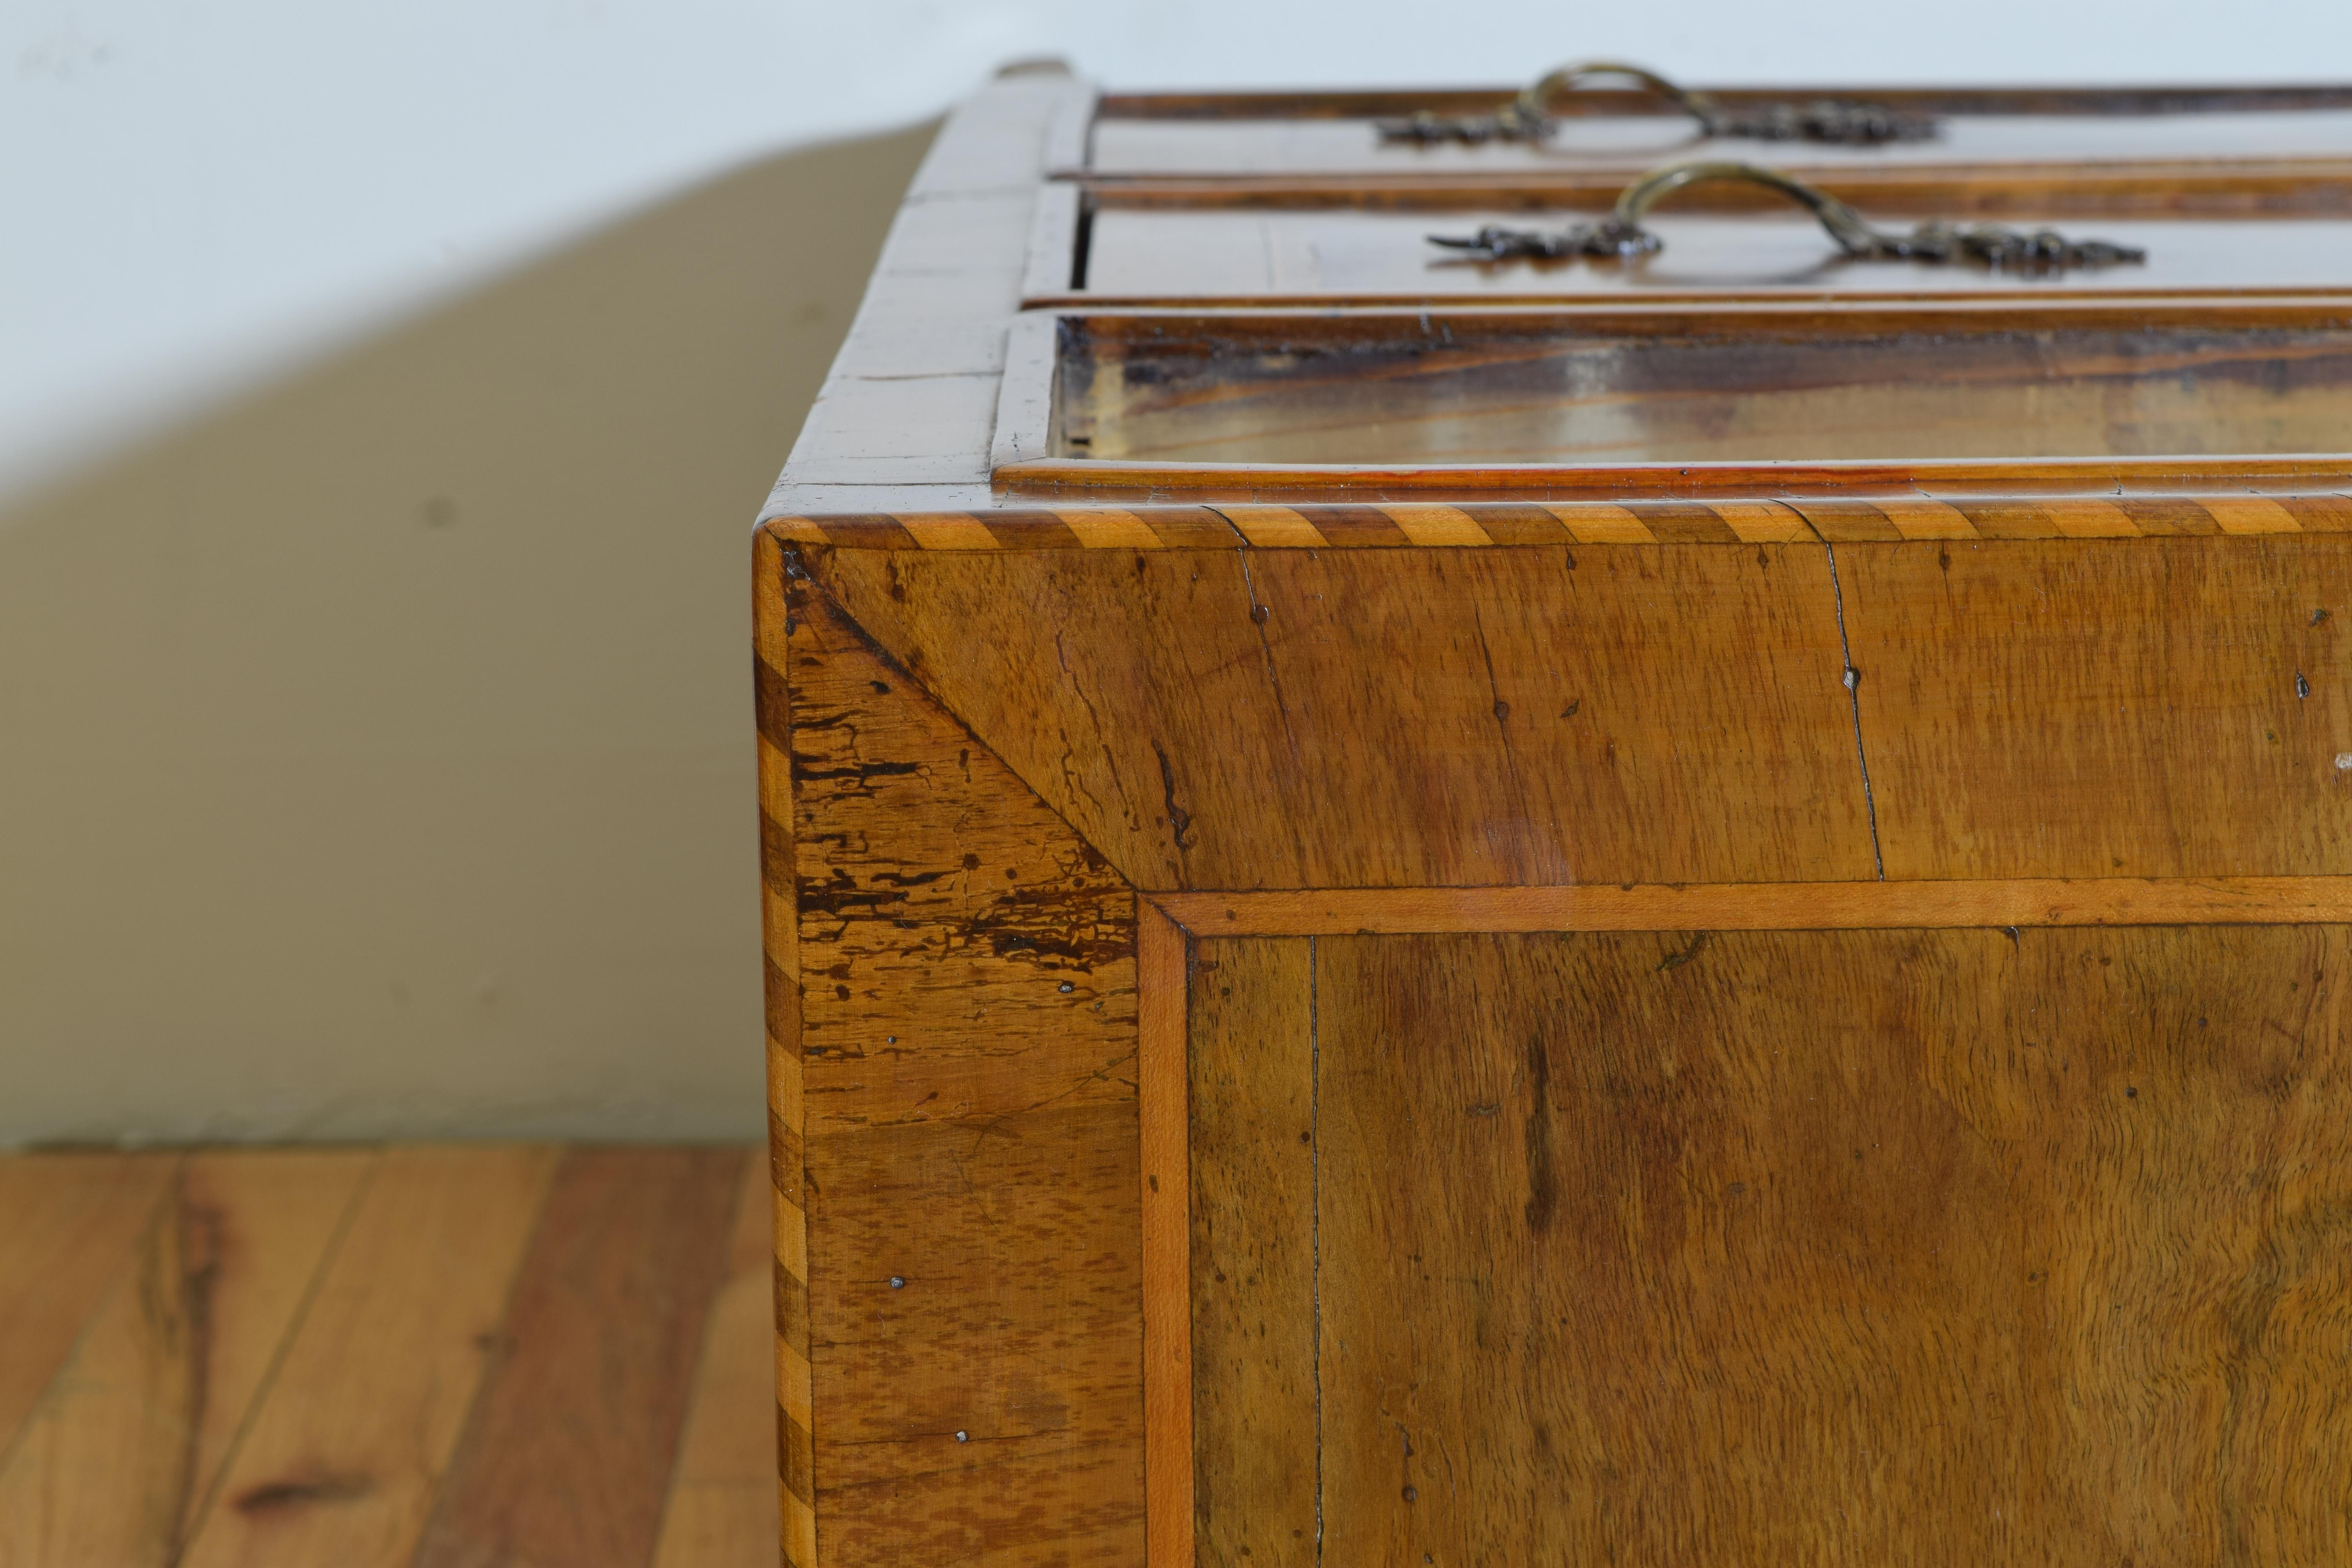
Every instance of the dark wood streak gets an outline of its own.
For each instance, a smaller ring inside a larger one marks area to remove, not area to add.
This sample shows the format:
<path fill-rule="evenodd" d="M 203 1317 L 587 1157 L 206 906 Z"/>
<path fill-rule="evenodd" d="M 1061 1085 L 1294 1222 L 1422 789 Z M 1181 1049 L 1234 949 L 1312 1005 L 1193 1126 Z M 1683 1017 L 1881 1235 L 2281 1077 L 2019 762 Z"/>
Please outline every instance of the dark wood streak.
<path fill-rule="evenodd" d="M 227 1245 L 226 1216 L 218 1206 L 193 1199 L 189 1190 L 190 1172 L 184 1164 L 174 1178 L 173 1210 L 178 1231 L 176 1299 L 165 1321 L 157 1323 L 158 1337 L 168 1342 L 174 1325 L 183 1342 L 186 1381 L 181 1460 L 178 1481 L 169 1517 L 178 1523 L 171 1534 L 175 1555 L 193 1520 L 200 1489 L 209 1479 L 200 1474 L 200 1445 L 212 1399 L 215 1354 L 215 1306 Z"/>
<path fill-rule="evenodd" d="M 375 1482 L 367 1476 L 322 1473 L 295 1477 L 247 1488 L 230 1500 L 232 1508 L 247 1515 L 263 1515 L 295 1508 L 349 1501 L 366 1497 L 375 1490 Z"/>
<path fill-rule="evenodd" d="M 1524 1125 L 1528 1194 L 1523 1210 L 1528 1231 L 1538 1237 L 1549 1230 L 1559 1204 L 1559 1179 L 1552 1145 L 1555 1115 L 1550 1089 L 1551 1072 L 1545 1043 L 1540 1035 L 1530 1035 L 1526 1045 L 1525 1067 L 1527 1075 L 1528 1105 Z"/>

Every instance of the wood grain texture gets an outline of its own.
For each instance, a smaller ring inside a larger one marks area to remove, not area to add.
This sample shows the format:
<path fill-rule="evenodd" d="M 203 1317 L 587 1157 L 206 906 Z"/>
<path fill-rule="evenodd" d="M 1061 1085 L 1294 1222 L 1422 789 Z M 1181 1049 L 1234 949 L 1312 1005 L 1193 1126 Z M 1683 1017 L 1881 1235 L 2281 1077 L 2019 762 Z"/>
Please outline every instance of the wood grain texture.
<path fill-rule="evenodd" d="M 2156 879 L 2118 879 L 1643 885 L 1456 889 L 1357 889 L 1155 894 L 1150 902 L 1186 930 L 1202 937 L 1599 931 L 1918 929 L 2094 926 L 2339 924 L 2352 921 L 2352 877 Z"/>
<path fill-rule="evenodd" d="M 110 1285 L 130 1261 L 131 1247 L 175 1175 L 180 1158 L 171 1153 L 122 1154 L 74 1152 L 16 1156 L 0 1165 L 0 1461 L 13 1452 L 29 1418 Z"/>
<path fill-rule="evenodd" d="M 164 1194 L 130 1249 L 131 1257 L 0 1473 L 0 1565 L 106 1564 L 112 1568 L 163 1568 L 173 1562 L 341 1226 L 376 1159 L 371 1151 L 198 1152 L 177 1163 Z"/>
<path fill-rule="evenodd" d="M 795 857 L 810 1350 L 816 1426 L 803 1484 L 814 1507 L 818 1560 L 829 1565 L 987 1558 L 1003 1563 L 1130 1563 L 1142 1552 L 1143 1498 L 1134 896 L 1101 858 L 829 602 L 791 551 L 781 561 Z"/>
<path fill-rule="evenodd" d="M 1928 1563 L 2329 1562 L 2352 1550 L 2341 1500 L 2352 1480 L 2352 1404 L 2336 1370 L 2352 1344 L 2352 1123 L 2346 1120 L 2345 928 L 1320 939 L 1317 943 L 1322 1444 L 1327 1561 L 1371 1563 L 1583 1561 Z"/>
<path fill-rule="evenodd" d="M 691 1402 L 669 1487 L 652 1568 L 776 1568 L 781 1529 L 776 1404 L 772 1391 L 775 1359 L 774 1267 L 774 1188 L 763 1155 L 742 1161 L 727 1244 L 725 1277 L 709 1311 Z"/>
<path fill-rule="evenodd" d="M 1194 1561 L 1192 1357 L 1190 1226 L 1192 1204 L 1188 1114 L 1188 949 L 1184 933 L 1148 901 L 1138 908 L 1138 1085 L 1141 1173 L 1140 1209 L 1142 1268 L 1147 1562 L 1154 1568 L 1189 1568 Z"/>
<path fill-rule="evenodd" d="M 181 1561 L 188 1568 L 302 1568 L 327 1562 L 356 1568 L 406 1568 L 413 1559 L 484 1373 L 498 1354 L 508 1295 L 558 1157 L 551 1148 L 395 1148 L 384 1153 Z"/>
<path fill-rule="evenodd" d="M 1192 1168 L 1191 1270 L 1181 1297 L 1191 1308 L 1194 1342 L 1192 1505 L 1202 1568 L 1306 1568 L 1319 1559 L 1315 1206 L 1315 1027 L 1312 942 L 1295 939 L 1198 943 L 1191 993 L 1190 1131 Z"/>
<path fill-rule="evenodd" d="M 526 1560 L 588 1568 L 637 1568 L 653 1555 L 709 1307 L 724 1274 L 728 1229 L 746 1157 L 736 1147 L 670 1150 L 578 1150 L 565 1154 L 519 1271 L 493 1370 L 477 1399 L 453 1467 L 415 1560 L 417 1568 L 490 1568 Z"/>
<path fill-rule="evenodd" d="M 2352 547 L 2339 538 L 2278 537 L 1840 546 L 1837 553 L 1880 830 L 1889 878 L 2340 875 L 2352 868 L 2352 687 L 2347 678 L 2346 616 L 2352 613 Z"/>
<path fill-rule="evenodd" d="M 1874 873 L 1828 563 L 1819 547 L 1763 544 L 1723 551 L 1656 548 L 1184 552 L 1076 552 L 1046 556 L 809 551 L 810 566 L 856 620 L 1136 886 L 1160 889 L 1867 879 Z"/>

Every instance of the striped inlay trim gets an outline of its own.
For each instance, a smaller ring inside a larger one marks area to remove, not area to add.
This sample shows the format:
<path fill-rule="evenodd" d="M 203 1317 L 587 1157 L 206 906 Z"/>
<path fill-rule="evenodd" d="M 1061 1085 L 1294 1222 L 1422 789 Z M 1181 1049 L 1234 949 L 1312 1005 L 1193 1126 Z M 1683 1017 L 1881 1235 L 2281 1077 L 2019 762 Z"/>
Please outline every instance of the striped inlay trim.
<path fill-rule="evenodd" d="M 1081 549 L 1370 548 L 1555 544 L 1762 543 L 1797 542 L 2082 539 L 2352 531 L 2352 499 L 2339 494 L 2240 494 L 2109 497 L 1798 499 L 1703 502 L 1692 500 L 1348 504 L 1292 506 L 1230 503 L 1134 508 L 1028 508 L 949 513 L 786 515 L 763 525 L 781 540 L 865 549 L 947 551 Z"/>

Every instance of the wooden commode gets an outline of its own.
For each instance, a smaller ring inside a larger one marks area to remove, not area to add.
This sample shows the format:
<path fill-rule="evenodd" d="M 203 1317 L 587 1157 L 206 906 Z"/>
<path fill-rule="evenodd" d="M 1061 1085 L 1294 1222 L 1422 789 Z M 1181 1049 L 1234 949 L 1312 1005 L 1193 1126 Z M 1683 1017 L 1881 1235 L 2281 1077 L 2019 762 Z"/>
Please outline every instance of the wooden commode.
<path fill-rule="evenodd" d="M 786 1557 L 800 1568 L 950 1563 L 1338 1568 L 1584 1564 L 2317 1564 L 2352 1560 L 2352 89 L 1718 89 L 1573 72 L 1537 92 L 1105 96 L 1057 71 L 1001 77 L 951 119 L 909 192 L 855 326 L 754 537 Z"/>

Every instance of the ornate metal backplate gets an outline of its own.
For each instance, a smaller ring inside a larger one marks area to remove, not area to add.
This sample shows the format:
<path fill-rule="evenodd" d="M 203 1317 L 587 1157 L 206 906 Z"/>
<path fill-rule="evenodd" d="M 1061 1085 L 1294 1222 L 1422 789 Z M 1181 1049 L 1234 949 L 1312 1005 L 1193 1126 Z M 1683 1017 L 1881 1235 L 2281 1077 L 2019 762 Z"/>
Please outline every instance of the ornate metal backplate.
<path fill-rule="evenodd" d="M 1477 144 L 1492 141 L 1538 142 L 1550 137 L 1558 123 L 1548 111 L 1554 100 L 1580 81 L 1599 75 L 1634 78 L 1689 114 L 1707 137 L 1866 145 L 1931 139 L 1940 134 L 1937 121 L 1873 103 L 1832 99 L 1759 105 L 1738 113 L 1724 108 L 1710 94 L 1679 86 L 1642 68 L 1613 62 L 1586 62 L 1556 69 L 1498 110 L 1482 114 L 1441 115 L 1427 111 L 1377 122 L 1382 140 L 1425 145 L 1445 142 Z"/>
<path fill-rule="evenodd" d="M 1661 250 L 1664 242 L 1642 226 L 1642 219 L 1665 195 L 1696 183 L 1728 180 L 1759 184 L 1790 196 L 1812 211 L 1842 250 L 1853 258 L 1974 264 L 1996 270 L 2042 273 L 2145 262 L 2144 250 L 2095 239 L 2072 239 L 2053 230 L 2020 231 L 1991 225 L 1958 226 L 1938 221 L 1921 224 L 1906 235 L 1877 230 L 1847 204 L 1783 173 L 1740 163 L 1700 161 L 1661 169 L 1626 188 L 1608 218 L 1549 232 L 1488 225 L 1468 237 L 1429 236 L 1431 242 L 1484 260 L 1598 258 L 1632 259 Z"/>

